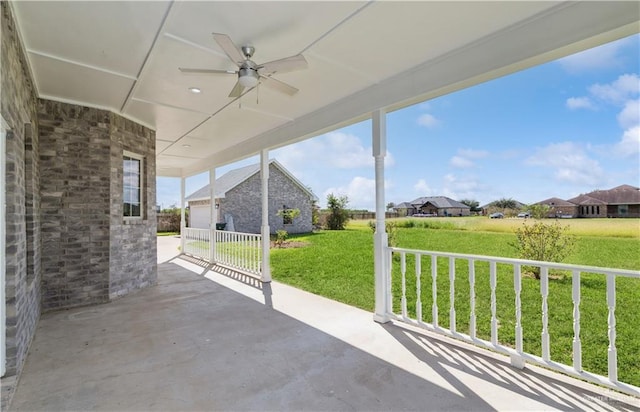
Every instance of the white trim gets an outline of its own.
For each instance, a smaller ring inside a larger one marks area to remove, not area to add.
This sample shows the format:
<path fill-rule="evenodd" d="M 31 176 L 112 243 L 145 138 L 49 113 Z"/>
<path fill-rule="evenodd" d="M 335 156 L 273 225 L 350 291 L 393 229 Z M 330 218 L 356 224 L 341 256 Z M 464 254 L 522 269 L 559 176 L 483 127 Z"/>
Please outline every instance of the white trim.
<path fill-rule="evenodd" d="M 6 371 L 6 272 L 5 274 L 6 267 L 5 224 L 6 220 L 5 213 L 5 207 L 6 178 L 5 174 L 6 166 L 6 148 L 5 144 L 6 138 L 6 122 L 0 115 L 0 180 L 3 188 L 0 192 L 0 286 L 0 377 L 4 376 Z"/>
<path fill-rule="evenodd" d="M 123 217 L 125 221 L 132 220 L 144 220 L 145 210 L 145 201 L 144 197 L 145 189 L 145 171 L 144 156 L 136 153 L 123 150 L 123 192 L 124 190 L 124 159 L 125 157 L 140 161 L 140 176 L 139 189 L 140 211 L 140 216 L 124 216 L 124 197 L 122 202 L 123 206 Z"/>

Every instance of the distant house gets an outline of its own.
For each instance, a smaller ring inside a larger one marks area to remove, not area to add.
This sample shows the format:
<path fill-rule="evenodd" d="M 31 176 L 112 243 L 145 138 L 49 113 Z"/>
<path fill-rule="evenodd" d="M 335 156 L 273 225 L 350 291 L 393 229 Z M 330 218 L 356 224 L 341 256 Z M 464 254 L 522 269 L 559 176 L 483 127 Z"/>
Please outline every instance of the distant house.
<path fill-rule="evenodd" d="M 496 211 L 503 212 L 506 210 L 495 205 L 500 201 L 496 200 L 491 202 L 480 207 L 483 215 L 486 215 Z M 511 210 L 518 211 L 525 209 L 527 205 L 517 200 L 513 200 L 515 208 Z"/>
<path fill-rule="evenodd" d="M 444 196 L 434 196 L 430 197 L 421 197 L 409 202 L 402 202 L 393 209 L 401 216 L 411 216 L 415 215 L 430 216 L 470 216 L 470 207 L 464 204 Z"/>
<path fill-rule="evenodd" d="M 226 223 L 226 230 L 248 233 L 260 233 L 262 220 L 260 165 L 256 164 L 232 170 L 216 179 L 214 186 L 216 223 Z M 275 160 L 270 160 L 269 165 L 268 197 L 269 207 L 269 224 L 272 234 L 281 229 L 286 230 L 290 233 L 304 233 L 312 231 L 312 205 L 317 198 L 310 189 L 303 184 L 279 163 Z M 189 209 L 189 226 L 196 228 L 210 228 L 210 186 L 206 185 L 187 197 Z M 284 209 L 300 209 L 300 215 L 291 221 L 286 221 L 284 217 L 278 215 L 278 211 Z"/>
<path fill-rule="evenodd" d="M 534 204 L 542 205 L 546 205 L 550 207 L 547 217 L 575 217 L 577 213 L 577 206 L 571 202 L 555 197 L 554 197 L 536 203 Z"/>
<path fill-rule="evenodd" d="M 605 217 L 613 217 L 617 218 L 630 217 L 640 217 L 640 188 L 629 185 L 621 185 L 608 190 L 597 190 L 577 196 L 568 200 L 564 200 L 556 197 L 544 200 L 536 203 L 549 205 L 552 209 L 549 213 L 549 217 L 560 217 L 565 216 L 590 218 Z"/>
<path fill-rule="evenodd" d="M 574 198 L 567 200 L 577 206 L 577 216 L 582 217 L 640 217 L 640 188 L 629 185 L 621 185 L 608 190 L 596 190 L 589 193 L 580 195 Z"/>

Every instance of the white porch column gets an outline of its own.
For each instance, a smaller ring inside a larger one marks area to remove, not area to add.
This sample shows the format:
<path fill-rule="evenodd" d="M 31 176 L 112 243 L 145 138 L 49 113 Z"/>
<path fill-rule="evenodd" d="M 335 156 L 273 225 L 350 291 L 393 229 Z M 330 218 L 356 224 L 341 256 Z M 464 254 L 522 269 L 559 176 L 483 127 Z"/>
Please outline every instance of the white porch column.
<path fill-rule="evenodd" d="M 374 262 L 375 284 L 375 306 L 374 321 L 382 323 L 389 322 L 390 304 L 388 300 L 389 292 L 389 279 L 386 248 L 388 245 L 388 237 L 386 232 L 385 211 L 384 184 L 384 161 L 386 154 L 386 113 L 382 108 L 372 113 L 372 145 L 375 164 L 376 202 L 375 208 L 376 214 L 376 228 L 374 236 Z"/>
<path fill-rule="evenodd" d="M 210 256 L 209 262 L 213 265 L 215 262 L 216 235 L 217 211 L 216 207 L 215 190 L 215 167 L 212 167 L 209 171 L 210 201 Z"/>
<path fill-rule="evenodd" d="M 261 228 L 262 244 L 262 282 L 271 282 L 270 259 L 270 234 L 269 219 L 268 196 L 269 161 L 268 154 L 268 150 L 265 149 L 261 151 L 261 181 L 262 203 L 262 224 Z"/>
<path fill-rule="evenodd" d="M 186 240 L 185 242 L 186 215 L 185 208 L 185 191 L 186 181 L 185 177 L 181 177 L 181 184 L 180 188 L 181 192 L 181 214 L 180 227 L 181 249 L 181 253 L 184 253 Z"/>

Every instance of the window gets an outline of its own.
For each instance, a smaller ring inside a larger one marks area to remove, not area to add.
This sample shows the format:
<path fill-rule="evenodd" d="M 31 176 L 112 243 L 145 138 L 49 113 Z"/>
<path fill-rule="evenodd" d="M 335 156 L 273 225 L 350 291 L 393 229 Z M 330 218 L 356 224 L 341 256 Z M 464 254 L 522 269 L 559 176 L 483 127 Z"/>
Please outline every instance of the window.
<path fill-rule="evenodd" d="M 142 218 L 143 216 L 143 164 L 143 157 L 128 152 L 124 152 L 123 157 L 123 216 L 126 218 Z"/>
<path fill-rule="evenodd" d="M 628 205 L 618 205 L 618 214 L 621 215 L 627 215 L 628 213 Z"/>

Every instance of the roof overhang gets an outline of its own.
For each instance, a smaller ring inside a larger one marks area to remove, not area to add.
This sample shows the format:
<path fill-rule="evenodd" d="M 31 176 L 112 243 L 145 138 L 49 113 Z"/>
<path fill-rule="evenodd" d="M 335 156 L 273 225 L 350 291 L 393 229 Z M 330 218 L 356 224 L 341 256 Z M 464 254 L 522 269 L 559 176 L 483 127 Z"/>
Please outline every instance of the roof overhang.
<path fill-rule="evenodd" d="M 632 1 L 538 2 L 323 2 L 199 2 L 135 2 L 11 2 L 40 97 L 111 110 L 156 130 L 156 163 L 158 176 L 187 176 L 219 166 L 368 118 L 377 109 L 392 111 L 639 32 L 640 3 Z M 212 39 L 211 32 L 227 33 L 238 45 L 251 44 L 257 49 L 253 58 L 258 63 L 303 53 L 309 63 L 308 70 L 273 75 L 301 90 L 291 97 L 264 87 L 250 91 L 239 99 L 227 98 L 236 78 L 223 75 L 184 75 L 177 67 L 197 67 L 228 70 L 236 68 Z M 197 96 L 188 91 L 194 85 L 204 90 Z"/>

